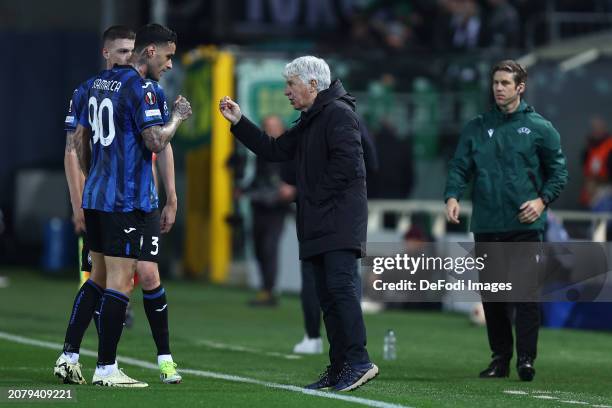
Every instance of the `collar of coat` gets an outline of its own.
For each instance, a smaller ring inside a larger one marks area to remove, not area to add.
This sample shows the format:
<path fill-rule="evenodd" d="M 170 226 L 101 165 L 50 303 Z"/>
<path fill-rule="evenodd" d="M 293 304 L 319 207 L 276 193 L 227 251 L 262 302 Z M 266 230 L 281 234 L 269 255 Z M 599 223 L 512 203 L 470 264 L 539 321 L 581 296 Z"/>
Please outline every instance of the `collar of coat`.
<path fill-rule="evenodd" d="M 495 115 L 503 119 L 510 119 L 514 117 L 519 114 L 524 113 L 534 112 L 534 108 L 526 103 L 528 102 L 521 99 L 521 101 L 519 105 L 515 111 L 509 114 L 502 112 L 496 104 L 493 109 L 492 109 Z"/>
<path fill-rule="evenodd" d="M 356 99 L 345 90 L 340 80 L 337 79 L 332 82 L 328 88 L 318 93 L 312 106 L 306 112 L 302 112 L 296 121 L 301 124 L 305 124 L 311 120 L 329 104 L 336 100 L 340 100 L 345 103 L 354 111 L 356 104 Z"/>

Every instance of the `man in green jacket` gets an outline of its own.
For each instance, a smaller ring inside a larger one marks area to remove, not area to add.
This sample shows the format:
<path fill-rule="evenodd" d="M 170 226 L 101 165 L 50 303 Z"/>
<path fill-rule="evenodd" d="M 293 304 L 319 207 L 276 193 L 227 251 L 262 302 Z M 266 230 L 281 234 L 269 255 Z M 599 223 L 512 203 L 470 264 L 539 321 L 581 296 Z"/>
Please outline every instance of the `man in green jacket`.
<path fill-rule="evenodd" d="M 545 223 L 547 206 L 558 197 L 567 182 L 568 174 L 558 131 L 521 98 L 526 86 L 527 72 L 521 65 L 512 60 L 505 60 L 496 64 L 491 71 L 492 87 L 496 105 L 492 110 L 474 118 L 463 129 L 455 154 L 449 165 L 445 196 L 447 218 L 450 223 L 459 224 L 459 202 L 468 183 L 473 180 L 473 211 L 470 229 L 475 235 L 476 242 L 486 243 L 505 242 L 541 242 Z M 540 321 L 539 303 L 531 302 L 506 303 L 483 301 L 487 327 L 488 337 L 493 359 L 488 368 L 480 373 L 481 378 L 507 377 L 513 352 L 511 305 L 516 307 L 517 368 L 520 380 L 531 381 L 535 375 L 534 362 L 537 351 L 537 340 Z M 522 270 L 509 270 L 510 277 L 526 272 Z"/>

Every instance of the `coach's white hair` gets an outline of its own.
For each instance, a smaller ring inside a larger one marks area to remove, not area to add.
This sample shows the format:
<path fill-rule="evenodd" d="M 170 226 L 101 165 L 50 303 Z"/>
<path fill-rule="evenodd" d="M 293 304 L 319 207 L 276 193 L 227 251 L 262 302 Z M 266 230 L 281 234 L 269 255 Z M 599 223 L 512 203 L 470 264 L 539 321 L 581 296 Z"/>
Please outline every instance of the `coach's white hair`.
<path fill-rule="evenodd" d="M 295 59 L 286 65 L 283 74 L 286 80 L 297 75 L 304 84 L 308 84 L 311 80 L 315 80 L 317 83 L 317 91 L 320 92 L 326 89 L 330 86 L 331 80 L 330 70 L 328 64 L 323 59 L 312 56 L 303 56 Z"/>

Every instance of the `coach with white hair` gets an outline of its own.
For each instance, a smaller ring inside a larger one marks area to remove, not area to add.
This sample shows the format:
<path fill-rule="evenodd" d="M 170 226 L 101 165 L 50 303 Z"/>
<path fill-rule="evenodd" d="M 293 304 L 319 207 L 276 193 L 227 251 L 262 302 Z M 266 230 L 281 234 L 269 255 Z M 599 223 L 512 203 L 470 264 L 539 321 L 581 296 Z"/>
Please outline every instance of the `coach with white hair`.
<path fill-rule="evenodd" d="M 306 387 L 311 389 L 332 388 L 338 391 L 351 391 L 378 375 L 378 367 L 371 363 L 366 348 L 366 333 L 359 300 L 358 258 L 362 256 L 367 232 L 367 206 L 364 157 L 361 142 L 362 125 L 355 112 L 355 99 L 346 92 L 339 79 L 331 83 L 329 67 L 323 59 L 305 55 L 287 64 L 283 74 L 286 80 L 285 94 L 294 108 L 302 112 L 295 125 L 278 138 L 270 137 L 242 115 L 239 105 L 226 96 L 220 102 L 220 111 L 225 118 L 232 123 L 231 132 L 249 149 L 271 161 L 287 161 L 295 158 L 297 169 L 297 228 L 301 260 L 313 270 L 330 347 L 330 364 L 318 381 Z"/>

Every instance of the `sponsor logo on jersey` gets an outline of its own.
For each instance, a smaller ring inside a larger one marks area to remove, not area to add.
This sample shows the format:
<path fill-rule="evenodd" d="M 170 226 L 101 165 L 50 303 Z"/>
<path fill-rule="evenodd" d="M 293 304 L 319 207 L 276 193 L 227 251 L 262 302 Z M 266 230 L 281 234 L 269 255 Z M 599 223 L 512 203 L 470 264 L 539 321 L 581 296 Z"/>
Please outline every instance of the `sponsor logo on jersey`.
<path fill-rule="evenodd" d="M 154 117 L 161 116 L 161 113 L 159 109 L 151 109 L 145 111 L 145 116 L 148 117 Z"/>

